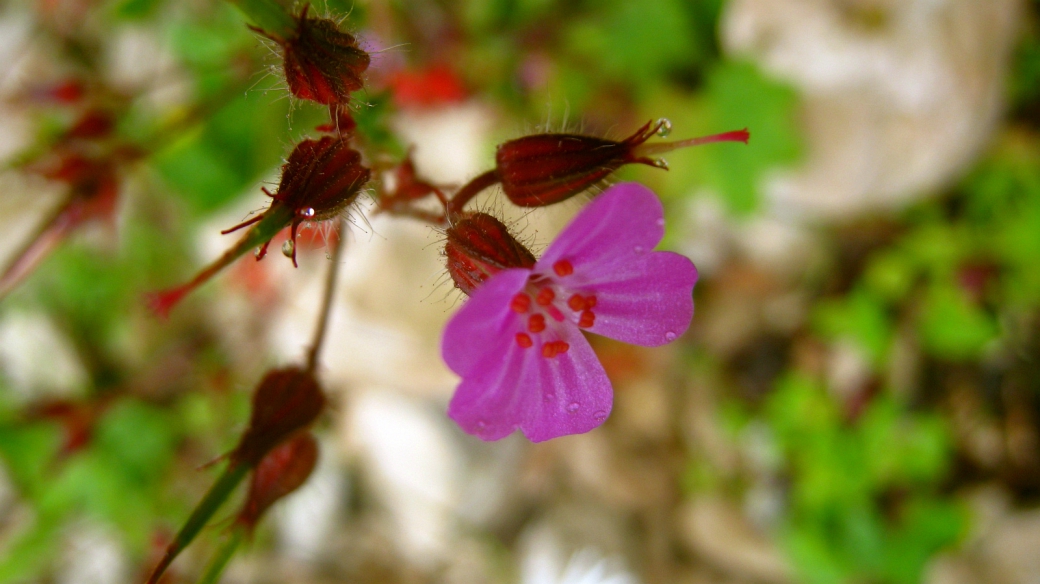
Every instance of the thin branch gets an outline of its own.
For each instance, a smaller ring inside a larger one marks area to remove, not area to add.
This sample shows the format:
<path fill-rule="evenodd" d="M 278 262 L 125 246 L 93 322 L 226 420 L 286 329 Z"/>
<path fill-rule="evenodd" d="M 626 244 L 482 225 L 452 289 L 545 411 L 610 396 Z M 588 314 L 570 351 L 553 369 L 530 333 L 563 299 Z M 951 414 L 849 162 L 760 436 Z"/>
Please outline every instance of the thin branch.
<path fill-rule="evenodd" d="M 307 371 L 313 373 L 316 367 L 321 348 L 325 338 L 331 311 L 331 307 L 337 281 L 340 263 L 341 263 L 347 234 L 347 227 L 346 220 L 341 218 L 338 226 L 339 236 L 331 254 L 331 264 L 327 273 L 323 299 L 315 332 L 307 357 Z"/>

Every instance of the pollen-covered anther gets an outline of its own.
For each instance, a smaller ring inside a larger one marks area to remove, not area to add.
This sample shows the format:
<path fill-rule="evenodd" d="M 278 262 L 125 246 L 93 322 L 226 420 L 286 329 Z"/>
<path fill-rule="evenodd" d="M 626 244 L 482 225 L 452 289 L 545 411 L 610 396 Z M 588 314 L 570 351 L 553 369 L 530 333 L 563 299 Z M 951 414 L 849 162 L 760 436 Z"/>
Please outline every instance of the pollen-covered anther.
<path fill-rule="evenodd" d="M 587 307 L 587 302 L 585 298 L 578 294 L 574 294 L 568 299 L 567 303 L 570 308 L 575 312 L 579 312 L 583 310 Z"/>
<path fill-rule="evenodd" d="M 548 306 L 552 303 L 555 298 L 555 292 L 550 288 L 546 287 L 541 289 L 537 295 L 535 299 L 536 303 L 542 306 Z"/>
<path fill-rule="evenodd" d="M 528 320 L 528 330 L 533 333 L 538 333 L 544 331 L 546 327 L 545 317 L 541 314 L 532 314 Z"/>
<path fill-rule="evenodd" d="M 553 358 L 560 354 L 565 353 L 570 348 L 569 344 L 563 341 L 553 341 L 542 344 L 542 356 L 546 358 Z"/>
<path fill-rule="evenodd" d="M 569 261 L 565 260 L 559 260 L 553 264 L 553 270 L 558 276 L 563 277 L 573 274 L 573 265 Z"/>
<path fill-rule="evenodd" d="M 590 310 L 584 310 L 581 314 L 578 322 L 578 326 L 582 328 L 589 328 L 593 326 L 595 321 L 595 314 Z"/>
<path fill-rule="evenodd" d="M 529 335 L 521 332 L 516 334 L 515 339 L 518 346 L 525 349 L 529 348 L 533 346 L 533 342 Z"/>
<path fill-rule="evenodd" d="M 520 293 L 514 296 L 510 304 L 510 308 L 515 312 L 522 314 L 527 312 L 530 308 L 531 300 L 530 296 L 524 293 Z"/>

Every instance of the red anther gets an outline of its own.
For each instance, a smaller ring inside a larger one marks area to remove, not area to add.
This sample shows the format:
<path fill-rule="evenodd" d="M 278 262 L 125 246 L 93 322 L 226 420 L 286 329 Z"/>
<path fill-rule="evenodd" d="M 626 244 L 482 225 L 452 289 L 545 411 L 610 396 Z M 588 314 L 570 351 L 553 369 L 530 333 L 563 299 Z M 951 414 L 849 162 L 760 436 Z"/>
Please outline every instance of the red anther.
<path fill-rule="evenodd" d="M 530 306 L 531 300 L 530 296 L 524 293 L 520 293 L 513 297 L 509 307 L 515 312 L 523 314 L 528 311 Z"/>
<path fill-rule="evenodd" d="M 555 342 L 547 342 L 542 345 L 542 356 L 546 358 L 553 358 L 556 353 Z"/>
<path fill-rule="evenodd" d="M 593 326 L 595 320 L 595 316 L 593 312 L 589 310 L 585 310 L 581 313 L 578 325 L 579 327 L 586 328 Z"/>
<path fill-rule="evenodd" d="M 555 292 L 550 288 L 546 287 L 541 289 L 535 299 L 536 303 L 542 306 L 549 306 L 555 298 Z"/>
<path fill-rule="evenodd" d="M 590 310 L 596 306 L 597 299 L 594 295 L 590 295 L 585 297 L 585 309 Z"/>
<path fill-rule="evenodd" d="M 560 260 L 553 264 L 553 269 L 556 274 L 561 277 L 567 276 L 573 274 L 573 266 L 569 261 L 565 260 Z"/>
<path fill-rule="evenodd" d="M 578 312 L 586 308 L 587 304 L 585 299 L 577 294 L 573 294 L 569 299 L 567 303 L 568 305 L 573 311 Z"/>
<path fill-rule="evenodd" d="M 533 333 L 538 333 L 544 331 L 546 327 L 544 315 L 540 314 L 532 314 L 528 320 L 528 330 Z"/>
<path fill-rule="evenodd" d="M 569 344 L 563 341 L 557 341 L 553 343 L 556 349 L 556 354 L 561 354 L 567 352 L 569 349 Z"/>
<path fill-rule="evenodd" d="M 520 347 L 525 349 L 529 348 L 533 346 L 533 342 L 529 335 L 521 332 L 516 334 L 515 338 L 517 343 Z"/>

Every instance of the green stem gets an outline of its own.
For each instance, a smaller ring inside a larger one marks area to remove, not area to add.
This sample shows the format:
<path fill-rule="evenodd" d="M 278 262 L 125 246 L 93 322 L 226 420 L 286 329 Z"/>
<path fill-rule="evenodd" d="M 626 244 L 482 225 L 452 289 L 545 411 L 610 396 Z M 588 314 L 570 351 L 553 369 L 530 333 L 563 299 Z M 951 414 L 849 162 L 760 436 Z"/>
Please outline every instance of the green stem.
<path fill-rule="evenodd" d="M 261 29 L 270 36 L 285 40 L 293 37 L 297 27 L 296 21 L 282 5 L 274 0 L 228 0 L 242 11 L 253 23 L 257 27 Z"/>
<path fill-rule="evenodd" d="M 194 510 L 168 547 L 165 554 L 148 579 L 148 584 L 156 584 L 162 575 L 174 560 L 194 539 L 210 519 L 219 509 L 250 470 L 250 466 L 243 464 L 237 464 L 228 467 Z"/>
<path fill-rule="evenodd" d="M 200 579 L 197 584 L 217 584 L 224 570 L 245 537 L 245 528 L 240 525 L 236 525 L 228 538 L 214 556 Z"/>

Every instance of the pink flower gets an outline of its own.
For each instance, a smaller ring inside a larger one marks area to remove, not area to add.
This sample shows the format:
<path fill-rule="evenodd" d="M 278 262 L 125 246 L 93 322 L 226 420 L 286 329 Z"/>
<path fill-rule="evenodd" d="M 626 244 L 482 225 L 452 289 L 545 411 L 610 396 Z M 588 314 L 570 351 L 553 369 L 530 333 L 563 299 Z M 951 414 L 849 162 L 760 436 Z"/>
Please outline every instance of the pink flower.
<path fill-rule="evenodd" d="M 652 251 L 664 235 L 663 207 L 653 193 L 641 185 L 627 182 L 610 188 L 584 208 L 531 268 L 512 268 L 497 273 L 481 285 L 448 324 L 443 337 L 442 354 L 449 367 L 463 378 L 450 403 L 448 413 L 465 431 L 486 440 L 499 440 L 519 428 L 530 441 L 538 442 L 565 435 L 587 432 L 603 423 L 612 408 L 612 387 L 603 368 L 581 331 L 587 331 L 637 345 L 658 346 L 674 340 L 688 329 L 694 311 L 692 293 L 698 272 L 690 260 L 676 253 Z"/>

